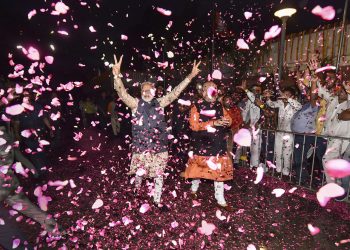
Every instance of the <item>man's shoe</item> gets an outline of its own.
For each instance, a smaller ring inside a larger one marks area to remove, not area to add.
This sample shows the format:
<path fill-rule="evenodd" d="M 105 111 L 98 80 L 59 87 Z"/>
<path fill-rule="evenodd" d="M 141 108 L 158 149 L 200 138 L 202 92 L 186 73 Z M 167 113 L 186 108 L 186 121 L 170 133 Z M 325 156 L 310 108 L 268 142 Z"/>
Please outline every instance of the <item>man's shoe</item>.
<path fill-rule="evenodd" d="M 345 201 L 348 195 L 346 192 L 344 195 L 340 196 L 335 198 L 336 201 L 340 202 Z"/>
<path fill-rule="evenodd" d="M 218 207 L 223 209 L 228 212 L 233 212 L 234 211 L 233 207 L 227 204 L 223 205 L 219 204 L 217 204 Z"/>
<path fill-rule="evenodd" d="M 159 203 L 157 203 L 153 201 L 153 204 L 159 211 L 164 212 L 169 212 L 170 210 L 167 206 Z"/>
<path fill-rule="evenodd" d="M 193 200 L 197 200 L 198 198 L 197 193 L 191 192 L 190 194 L 190 198 Z"/>

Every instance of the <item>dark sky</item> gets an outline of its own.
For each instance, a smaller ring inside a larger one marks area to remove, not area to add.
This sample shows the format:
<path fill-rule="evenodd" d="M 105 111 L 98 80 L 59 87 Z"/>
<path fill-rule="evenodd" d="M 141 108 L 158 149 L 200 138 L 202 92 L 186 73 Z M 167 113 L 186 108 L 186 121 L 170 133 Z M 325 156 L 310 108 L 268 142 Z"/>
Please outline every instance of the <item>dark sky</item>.
<path fill-rule="evenodd" d="M 45 0 L 0 0 L 0 25 L 2 36 L 0 40 L 1 49 L 0 54 L 0 74 L 6 75 L 12 70 L 8 66 L 7 54 L 10 52 L 14 53 L 16 62 L 21 62 L 25 58 L 15 46 L 20 45 L 25 47 L 34 46 L 44 55 L 52 55 L 56 58 L 54 65 L 47 69 L 52 71 L 58 79 L 87 79 L 93 75 L 92 68 L 106 69 L 101 59 L 104 53 L 109 62 L 113 53 L 126 55 L 125 63 L 129 68 L 140 69 L 145 67 L 141 54 L 151 55 L 154 61 L 152 49 L 160 50 L 163 43 L 161 36 L 168 40 L 171 49 L 175 52 L 180 41 L 198 44 L 195 50 L 202 49 L 208 51 L 211 44 L 204 38 L 211 37 L 211 19 L 210 15 L 214 9 L 220 12 L 229 30 L 235 35 L 231 38 L 237 38 L 243 35 L 248 35 L 254 29 L 258 38 L 262 36 L 264 32 L 274 24 L 280 24 L 280 21 L 273 17 L 273 12 L 276 7 L 273 0 L 224 0 L 215 2 L 211 0 L 163 0 L 159 1 L 145 0 L 86 0 L 87 6 L 82 6 L 78 0 L 63 1 L 71 8 L 66 15 L 56 16 L 50 15 L 54 1 Z M 288 23 L 288 33 L 297 32 L 307 29 L 314 28 L 326 23 L 338 22 L 342 16 L 344 0 L 299 0 L 297 6 L 298 12 Z M 312 8 L 318 4 L 322 6 L 333 5 L 337 12 L 336 18 L 330 22 L 326 22 L 310 13 Z M 160 7 L 173 11 L 170 17 L 162 15 L 154 9 Z M 246 21 L 243 15 L 243 11 L 250 11 L 254 14 L 252 19 Z M 27 14 L 35 8 L 38 13 L 28 21 Z M 66 37 L 56 33 L 57 30 L 67 30 L 70 35 Z M 181 56 L 182 51 L 179 47 L 177 57 L 189 57 L 188 51 Z M 128 40 L 123 42 L 120 38 L 122 34 L 128 35 Z M 95 27 L 97 33 L 92 33 L 88 30 L 91 25 Z M 173 25 L 169 30 L 165 29 L 169 21 L 173 21 Z M 50 50 L 49 44 L 55 44 L 56 51 Z M 195 58 L 196 51 L 192 51 L 191 59 Z M 79 67 L 78 63 L 86 64 L 85 68 Z M 43 13 L 39 12 L 41 8 L 49 10 Z M 147 37 L 150 33 L 154 34 L 154 39 Z M 77 29 L 72 28 L 76 23 L 80 27 Z M 114 28 L 107 26 L 108 22 L 113 24 Z M 89 48 L 94 46 L 98 47 L 93 50 Z M 113 46 L 108 42 L 113 40 Z"/>

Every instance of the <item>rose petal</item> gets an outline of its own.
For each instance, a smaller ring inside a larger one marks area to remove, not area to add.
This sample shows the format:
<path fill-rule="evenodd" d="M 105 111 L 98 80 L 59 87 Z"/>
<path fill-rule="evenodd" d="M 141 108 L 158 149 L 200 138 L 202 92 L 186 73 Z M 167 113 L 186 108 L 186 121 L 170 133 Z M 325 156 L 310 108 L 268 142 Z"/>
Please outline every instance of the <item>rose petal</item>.
<path fill-rule="evenodd" d="M 212 78 L 214 79 L 221 80 L 222 79 L 222 75 L 221 71 L 217 70 L 214 70 L 212 74 Z"/>
<path fill-rule="evenodd" d="M 311 224 L 309 224 L 307 225 L 310 232 L 312 236 L 313 236 L 319 233 L 320 231 L 321 230 L 317 227 L 315 227 Z"/>
<path fill-rule="evenodd" d="M 103 201 L 101 199 L 97 199 L 92 206 L 92 209 L 97 209 L 103 206 Z"/>
<path fill-rule="evenodd" d="M 274 193 L 277 198 L 282 196 L 285 192 L 285 190 L 280 188 L 276 188 L 278 189 L 274 189 L 272 192 L 273 195 Z"/>
<path fill-rule="evenodd" d="M 45 56 L 45 61 L 49 64 L 53 64 L 54 60 L 54 57 L 52 56 Z"/>
<path fill-rule="evenodd" d="M 24 110 L 24 107 L 22 105 L 18 104 L 11 106 L 6 108 L 6 113 L 12 115 L 17 115 L 21 114 Z"/>
<path fill-rule="evenodd" d="M 254 184 L 258 184 L 262 179 L 264 174 L 264 168 L 260 166 L 257 168 L 257 172 L 256 181 L 255 179 Z"/>
<path fill-rule="evenodd" d="M 249 50 L 249 46 L 248 45 L 244 40 L 245 39 L 238 39 L 236 44 L 239 49 Z"/>
<path fill-rule="evenodd" d="M 141 212 L 139 213 L 145 213 L 150 209 L 150 205 L 146 203 L 142 205 L 141 206 L 139 211 Z"/>
<path fill-rule="evenodd" d="M 173 13 L 169 10 L 163 9 L 164 8 L 157 7 L 156 10 L 160 13 L 166 16 L 169 16 Z"/>
<path fill-rule="evenodd" d="M 244 15 L 247 20 L 251 18 L 252 17 L 252 13 L 247 11 L 243 13 L 245 14 Z"/>
<path fill-rule="evenodd" d="M 329 21 L 334 19 L 336 12 L 335 14 L 335 10 L 333 6 L 327 6 L 323 8 L 318 5 L 314 7 L 311 12 L 312 12 L 312 14 L 319 16 L 323 19 Z"/>
<path fill-rule="evenodd" d="M 319 189 L 317 193 L 317 199 L 322 207 L 326 206 L 331 197 L 332 198 L 341 196 L 345 194 L 345 190 L 341 187 L 338 185 L 334 183 L 329 183 Z"/>
<path fill-rule="evenodd" d="M 234 136 L 234 142 L 241 146 L 250 147 L 252 138 L 250 131 L 247 129 L 240 129 Z"/>
<path fill-rule="evenodd" d="M 350 162 L 347 161 L 342 159 L 334 159 L 326 162 L 325 167 L 326 165 L 326 171 L 329 176 L 337 178 L 342 178 L 346 177 L 350 175 Z"/>

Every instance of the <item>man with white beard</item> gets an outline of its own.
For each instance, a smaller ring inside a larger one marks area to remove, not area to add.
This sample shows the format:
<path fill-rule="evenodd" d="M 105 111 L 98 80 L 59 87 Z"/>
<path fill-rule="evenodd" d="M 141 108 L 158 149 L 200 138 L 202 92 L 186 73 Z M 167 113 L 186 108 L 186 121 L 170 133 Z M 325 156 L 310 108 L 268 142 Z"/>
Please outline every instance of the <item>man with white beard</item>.
<path fill-rule="evenodd" d="M 191 73 L 176 87 L 168 94 L 159 98 L 154 98 L 156 93 L 154 84 L 150 82 L 144 82 L 141 86 L 141 99 L 135 98 L 128 94 L 120 77 L 120 69 L 123 56 L 118 61 L 114 55 L 115 63 L 113 67 L 114 83 L 114 87 L 122 101 L 131 109 L 133 117 L 132 126 L 132 154 L 131 165 L 129 174 L 135 174 L 135 186 L 136 190 L 140 189 L 143 178 L 155 178 L 155 188 L 153 197 L 153 201 L 157 207 L 162 207 L 161 203 L 161 196 L 162 192 L 164 171 L 167 165 L 168 157 L 168 142 L 167 125 L 165 119 L 164 108 L 169 105 L 178 98 L 181 93 L 188 85 L 194 77 L 198 75 L 200 62 L 197 64 L 195 60 L 193 66 Z"/>

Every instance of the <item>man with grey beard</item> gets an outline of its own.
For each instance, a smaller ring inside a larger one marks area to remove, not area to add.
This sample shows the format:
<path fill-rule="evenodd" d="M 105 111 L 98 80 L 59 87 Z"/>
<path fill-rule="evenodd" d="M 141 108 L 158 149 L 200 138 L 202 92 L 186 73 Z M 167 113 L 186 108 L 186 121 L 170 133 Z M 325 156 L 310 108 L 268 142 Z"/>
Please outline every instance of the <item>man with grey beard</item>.
<path fill-rule="evenodd" d="M 135 174 L 135 186 L 136 190 L 140 189 L 143 178 L 155 178 L 155 188 L 153 196 L 153 201 L 157 207 L 162 207 L 161 203 L 161 196 L 162 192 L 164 171 L 167 165 L 168 157 L 168 142 L 167 125 L 165 120 L 164 109 L 180 96 L 181 93 L 188 85 L 191 81 L 200 71 L 198 67 L 200 64 L 195 61 L 191 73 L 182 82 L 169 93 L 159 98 L 155 98 L 156 92 L 154 83 L 148 82 L 141 83 L 141 99 L 135 98 L 128 94 L 120 77 L 120 69 L 123 56 L 118 60 L 114 55 L 115 63 L 113 67 L 114 83 L 114 87 L 122 101 L 131 109 L 133 118 L 132 121 L 132 154 L 131 165 L 129 174 Z"/>

